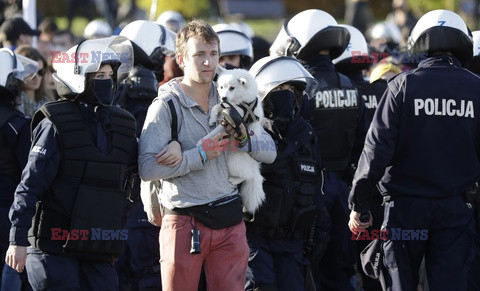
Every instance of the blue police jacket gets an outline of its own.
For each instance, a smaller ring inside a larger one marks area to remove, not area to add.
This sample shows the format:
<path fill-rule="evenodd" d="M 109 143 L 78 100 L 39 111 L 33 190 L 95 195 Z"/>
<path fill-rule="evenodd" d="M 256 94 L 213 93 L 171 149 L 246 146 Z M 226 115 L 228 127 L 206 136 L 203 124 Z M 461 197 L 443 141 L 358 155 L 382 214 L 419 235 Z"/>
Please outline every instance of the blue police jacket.
<path fill-rule="evenodd" d="M 405 195 L 432 198 L 450 197 L 461 194 L 466 187 L 480 178 L 480 78 L 471 72 L 461 67 L 460 62 L 453 56 L 444 55 L 436 57 L 432 57 L 422 61 L 416 69 L 399 74 L 388 82 L 388 87 L 378 106 L 368 133 L 355 176 L 349 199 L 350 208 L 358 212 L 367 212 L 370 208 L 372 189 L 381 178 L 380 185 L 382 194 L 390 198 L 400 195 Z"/>
<path fill-rule="evenodd" d="M 29 126 L 31 119 L 18 112 L 19 114 L 7 121 L 0 129 L 0 133 L 2 136 L 0 139 L 4 144 L 4 146 L 12 149 L 13 157 L 7 157 L 3 156 L 0 159 L 10 158 L 16 161 L 17 167 L 20 171 L 24 168 L 26 164 L 31 143 L 30 140 L 30 128 Z M 18 172 L 18 176 L 14 176 L 0 173 L 0 206 L 9 207 L 13 201 L 13 194 L 20 179 L 20 173 L 22 172 Z"/>
<path fill-rule="evenodd" d="M 60 166 L 61 156 L 59 142 L 60 138 L 51 121 L 47 117 L 37 125 L 32 134 L 32 145 L 26 166 L 22 174 L 22 179 L 15 192 L 14 201 L 10 209 L 9 215 L 12 225 L 9 238 L 10 244 L 24 246 L 30 245 L 27 238 L 29 229 L 32 223 L 32 219 L 36 210 L 36 203 L 41 200 L 45 193 L 47 193 L 55 178 Z M 92 133 L 96 138 L 97 149 L 101 152 L 106 152 L 108 148 L 108 140 L 105 126 L 108 112 L 104 112 L 102 107 L 98 107 L 96 114 L 93 107 L 85 104 L 86 110 L 90 116 L 89 123 Z M 129 164 L 136 164 L 137 156 L 137 152 L 133 150 Z"/>

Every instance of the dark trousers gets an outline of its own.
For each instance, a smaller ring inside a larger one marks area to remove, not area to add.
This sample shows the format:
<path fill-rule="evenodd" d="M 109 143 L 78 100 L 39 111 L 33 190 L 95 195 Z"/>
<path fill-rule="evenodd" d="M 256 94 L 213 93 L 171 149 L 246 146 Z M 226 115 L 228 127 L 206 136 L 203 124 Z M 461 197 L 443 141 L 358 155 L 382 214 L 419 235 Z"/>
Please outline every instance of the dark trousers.
<path fill-rule="evenodd" d="M 390 239 L 383 243 L 384 259 L 384 279 L 382 284 L 386 290 L 416 290 L 419 279 L 419 268 L 424 256 L 428 283 L 430 290 L 467 290 L 467 277 L 470 265 L 473 259 L 474 252 L 473 243 L 473 208 L 459 196 L 455 197 L 438 199 L 411 197 L 399 197 L 385 204 L 384 226 L 389 230 Z M 415 231 L 420 231 L 420 236 L 412 235 Z"/>
<path fill-rule="evenodd" d="M 161 291 L 161 287 L 159 244 L 159 227 L 151 225 L 146 227 L 132 228 L 128 229 L 129 236 L 127 242 L 130 252 L 130 264 L 133 272 L 138 282 L 138 289 L 149 288 L 156 288 Z"/>
<path fill-rule="evenodd" d="M 250 249 L 250 256 L 248 265 L 246 290 L 282 290 L 303 291 L 305 286 L 304 271 L 309 262 L 303 255 L 303 250 L 304 240 L 269 240 L 247 231 L 247 239 Z"/>
<path fill-rule="evenodd" d="M 15 270 L 9 267 L 5 262 L 6 252 L 9 246 L 9 233 L 11 224 L 8 216 L 10 205 L 0 205 L 0 291 L 25 291 L 32 290 L 28 282 L 26 271 L 19 273 Z"/>
<path fill-rule="evenodd" d="M 329 213 L 331 223 L 330 240 L 321 260 L 319 268 L 320 278 L 316 278 L 319 283 L 318 290 L 324 290 L 333 291 L 337 290 L 348 291 L 355 291 L 354 281 L 353 283 L 355 272 L 354 267 L 356 254 L 354 241 L 351 240 L 351 233 L 348 227 L 348 222 L 350 210 L 348 208 L 348 201 L 349 187 L 344 181 L 336 176 L 336 174 L 325 172 L 324 197 L 325 205 Z"/>
<path fill-rule="evenodd" d="M 119 289 L 117 276 L 115 268 L 111 264 L 105 263 L 80 261 L 63 255 L 49 254 L 34 248 L 30 247 L 27 250 L 27 257 L 26 266 L 29 282 L 34 290 L 57 290 L 61 291 L 66 290 L 81 290 L 116 291 Z"/>

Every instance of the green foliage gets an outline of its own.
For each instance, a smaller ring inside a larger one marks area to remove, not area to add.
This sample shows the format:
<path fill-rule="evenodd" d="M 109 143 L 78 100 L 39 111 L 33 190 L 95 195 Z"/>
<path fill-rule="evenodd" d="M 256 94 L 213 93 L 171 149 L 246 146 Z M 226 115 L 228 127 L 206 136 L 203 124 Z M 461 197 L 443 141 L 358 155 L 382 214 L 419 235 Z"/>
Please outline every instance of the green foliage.
<path fill-rule="evenodd" d="M 256 35 L 260 36 L 264 38 L 268 41 L 271 42 L 275 39 L 283 24 L 283 19 L 259 19 L 257 20 L 246 20 L 246 23 L 250 25 L 254 31 Z"/>
<path fill-rule="evenodd" d="M 454 10 L 457 6 L 458 8 L 458 0 L 432 0 L 422 1 L 412 0 L 408 0 L 409 7 L 417 14 L 422 15 L 432 10 L 441 9 L 445 9 Z"/>
<path fill-rule="evenodd" d="M 154 0 L 152 1 L 157 1 L 157 11 L 156 18 L 163 12 L 167 10 L 174 10 L 178 11 L 183 14 L 185 18 L 190 19 L 194 17 L 207 17 L 210 7 L 210 0 L 174 0 L 176 1 L 168 0 Z M 137 0 L 137 5 L 148 12 L 150 11 L 152 0 L 142 0 Z"/>

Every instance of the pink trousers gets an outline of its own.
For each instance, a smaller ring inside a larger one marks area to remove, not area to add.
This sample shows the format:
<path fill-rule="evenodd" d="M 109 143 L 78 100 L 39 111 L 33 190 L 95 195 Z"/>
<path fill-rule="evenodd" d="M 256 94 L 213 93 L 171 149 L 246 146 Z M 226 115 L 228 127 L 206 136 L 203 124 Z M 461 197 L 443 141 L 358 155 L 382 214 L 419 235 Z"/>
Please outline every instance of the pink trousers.
<path fill-rule="evenodd" d="M 192 217 L 183 215 L 165 215 L 162 220 L 160 235 L 160 256 L 162 287 L 164 291 L 176 290 L 183 291 L 197 291 L 202 264 L 205 270 L 208 290 L 220 290 L 239 291 L 244 290 L 249 253 L 249 249 L 246 239 L 245 226 L 244 222 L 228 228 L 217 230 L 210 229 Z M 190 254 L 191 242 L 191 231 L 195 225 L 200 232 L 200 254 Z"/>

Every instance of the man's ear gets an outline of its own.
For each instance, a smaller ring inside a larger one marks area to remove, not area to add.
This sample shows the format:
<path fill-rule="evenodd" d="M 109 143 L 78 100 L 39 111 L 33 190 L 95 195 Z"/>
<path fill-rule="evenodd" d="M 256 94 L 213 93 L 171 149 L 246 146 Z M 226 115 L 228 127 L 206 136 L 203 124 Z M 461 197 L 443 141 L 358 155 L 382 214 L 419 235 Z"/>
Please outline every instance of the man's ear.
<path fill-rule="evenodd" d="M 184 58 L 183 56 L 179 54 L 175 54 L 175 58 L 177 63 L 179 67 L 183 70 L 184 66 Z"/>

